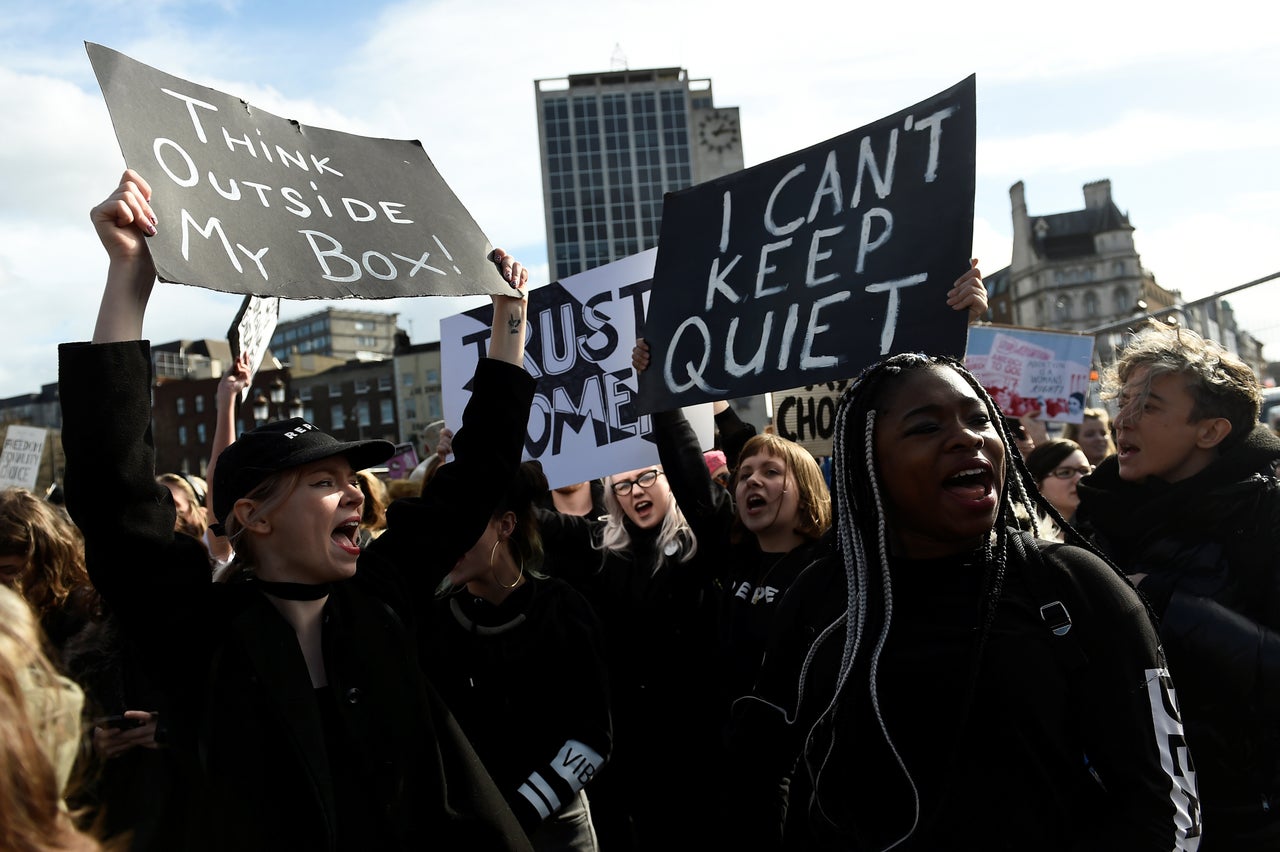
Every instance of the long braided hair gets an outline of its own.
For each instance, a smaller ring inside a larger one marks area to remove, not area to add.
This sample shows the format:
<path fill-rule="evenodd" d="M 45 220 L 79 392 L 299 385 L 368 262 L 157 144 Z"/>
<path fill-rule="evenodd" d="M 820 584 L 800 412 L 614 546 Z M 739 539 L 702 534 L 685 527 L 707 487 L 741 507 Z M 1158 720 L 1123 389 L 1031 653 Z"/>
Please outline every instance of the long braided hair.
<path fill-rule="evenodd" d="M 812 782 L 814 810 L 830 825 L 837 825 L 824 809 L 820 793 L 822 777 L 833 747 L 832 724 L 850 676 L 860 659 L 868 662 L 870 703 L 881 734 L 913 796 L 913 820 L 906 833 L 885 847 L 886 852 L 908 840 L 921 824 L 921 808 L 918 788 L 891 737 L 881 711 L 878 683 L 879 661 L 892 625 L 893 597 L 889 555 L 889 533 L 875 448 L 877 406 L 885 393 L 911 371 L 933 368 L 954 369 L 983 403 L 1005 446 L 1004 480 L 1000 484 L 996 523 L 979 552 L 984 573 L 982 619 L 963 712 L 966 717 L 971 707 L 980 664 L 1003 589 L 1012 549 L 1017 564 L 1042 557 L 1016 531 L 1015 504 L 1024 508 L 1038 537 L 1035 519 L 1048 516 L 1067 534 L 1067 542 L 1094 551 L 1043 497 L 1016 448 L 1015 440 L 1000 410 L 979 382 L 955 358 L 908 353 L 891 356 L 864 370 L 842 394 L 835 423 L 833 484 L 837 551 L 845 569 L 847 592 L 845 612 L 821 632 L 807 653 L 800 673 L 798 707 L 803 701 L 806 677 L 818 648 L 843 626 L 845 640 L 833 696 L 807 734 L 802 759 Z M 881 626 L 873 644 L 865 632 L 877 616 Z M 872 612 L 878 602 L 882 612 Z"/>

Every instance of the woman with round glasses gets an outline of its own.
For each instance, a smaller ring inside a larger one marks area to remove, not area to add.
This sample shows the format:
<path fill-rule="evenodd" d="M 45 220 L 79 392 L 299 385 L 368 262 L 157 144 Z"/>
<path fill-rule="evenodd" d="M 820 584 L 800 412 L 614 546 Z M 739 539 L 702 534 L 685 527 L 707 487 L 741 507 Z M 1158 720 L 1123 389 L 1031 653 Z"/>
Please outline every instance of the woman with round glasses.
<path fill-rule="evenodd" d="M 1080 479 L 1090 474 L 1093 469 L 1080 445 L 1069 439 L 1054 439 L 1036 447 L 1026 459 L 1027 465 L 1043 495 L 1064 520 L 1071 523 L 1079 503 L 1076 487 Z"/>
<path fill-rule="evenodd" d="M 711 481 L 697 438 L 680 411 L 654 414 L 653 431 L 664 463 L 618 473 L 604 479 L 605 516 L 595 519 L 542 510 L 538 513 L 547 557 L 547 570 L 573 583 L 592 603 L 604 628 L 614 738 L 612 755 L 591 787 L 592 816 L 602 848 L 697 848 L 712 843 L 711 821 L 707 819 L 707 774 L 679 764 L 688 759 L 700 764 L 717 742 L 719 719 L 712 665 L 715 642 L 715 592 L 710 579 L 719 554 L 699 545 L 732 521 L 730 493 Z M 672 494 L 675 486 L 700 495 L 685 512 Z"/>

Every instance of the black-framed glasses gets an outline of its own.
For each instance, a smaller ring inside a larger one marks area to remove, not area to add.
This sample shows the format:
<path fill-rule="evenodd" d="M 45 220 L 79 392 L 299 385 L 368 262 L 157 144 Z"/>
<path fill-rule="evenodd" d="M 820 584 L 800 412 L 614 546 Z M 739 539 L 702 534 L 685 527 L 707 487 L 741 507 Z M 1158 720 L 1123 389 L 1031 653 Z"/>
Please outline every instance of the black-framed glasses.
<path fill-rule="evenodd" d="M 1094 469 L 1092 465 L 1078 467 L 1069 467 L 1065 466 L 1054 469 L 1049 475 L 1059 479 L 1067 480 L 1077 477 L 1082 477 L 1090 475 Z"/>
<path fill-rule="evenodd" d="M 635 484 L 646 489 L 655 483 L 661 471 L 654 469 L 650 469 L 635 479 L 629 480 L 613 481 L 612 488 L 615 494 L 622 496 L 629 494 Z"/>

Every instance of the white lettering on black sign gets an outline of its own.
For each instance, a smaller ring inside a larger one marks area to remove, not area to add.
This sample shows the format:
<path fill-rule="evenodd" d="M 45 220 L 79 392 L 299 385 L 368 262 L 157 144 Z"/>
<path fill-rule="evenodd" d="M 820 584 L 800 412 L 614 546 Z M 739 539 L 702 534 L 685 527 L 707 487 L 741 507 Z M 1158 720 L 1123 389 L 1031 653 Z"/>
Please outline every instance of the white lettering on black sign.
<path fill-rule="evenodd" d="M 645 411 L 849 377 L 884 354 L 911 349 L 962 355 L 966 318 L 945 305 L 945 293 L 968 266 L 971 242 L 974 176 L 974 80 L 970 79 L 905 111 L 806 150 L 666 197 L 653 293 L 644 329 L 656 366 L 641 377 L 641 405 Z"/>
<path fill-rule="evenodd" d="M 339 298 L 351 296 L 378 298 L 426 294 L 500 293 L 509 289 L 487 258 L 491 245 L 415 141 L 370 138 L 302 125 L 268 113 L 229 95 L 168 75 L 101 46 L 87 45 L 127 161 L 151 183 L 160 233 L 149 244 L 162 279 L 228 291 L 266 296 Z"/>

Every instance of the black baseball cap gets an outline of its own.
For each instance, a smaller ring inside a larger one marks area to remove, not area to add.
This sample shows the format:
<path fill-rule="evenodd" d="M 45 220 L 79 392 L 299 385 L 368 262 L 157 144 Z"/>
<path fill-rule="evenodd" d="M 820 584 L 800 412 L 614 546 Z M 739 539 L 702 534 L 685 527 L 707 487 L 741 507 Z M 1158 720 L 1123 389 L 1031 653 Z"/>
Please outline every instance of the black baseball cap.
<path fill-rule="evenodd" d="M 223 522 L 228 518 L 235 503 L 246 495 L 272 474 L 315 461 L 339 455 L 345 456 L 353 469 L 360 470 L 384 462 L 394 454 L 395 446 L 391 442 L 377 439 L 341 443 L 302 418 L 292 418 L 287 420 L 272 422 L 241 435 L 239 439 L 227 447 L 217 458 L 213 484 L 213 508 L 218 521 Z"/>

